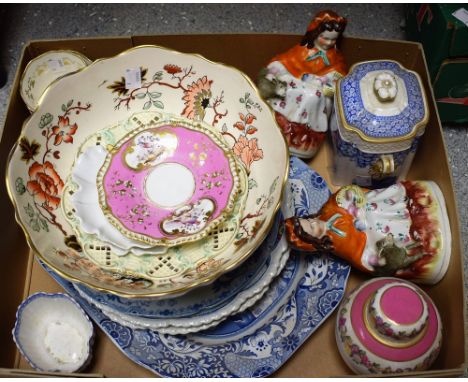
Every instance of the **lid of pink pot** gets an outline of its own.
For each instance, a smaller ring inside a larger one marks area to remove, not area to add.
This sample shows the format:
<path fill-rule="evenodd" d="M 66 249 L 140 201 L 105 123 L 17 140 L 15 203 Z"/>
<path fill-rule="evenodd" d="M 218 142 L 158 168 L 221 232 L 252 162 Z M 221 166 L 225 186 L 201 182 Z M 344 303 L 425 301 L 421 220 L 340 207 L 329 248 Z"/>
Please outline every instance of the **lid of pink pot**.
<path fill-rule="evenodd" d="M 391 361 L 402 362 L 417 358 L 425 354 L 437 339 L 441 325 L 439 315 L 432 301 L 420 288 L 409 282 L 394 278 L 378 278 L 369 281 L 360 287 L 353 299 L 351 305 L 351 324 L 356 336 L 367 349 L 378 356 Z"/>

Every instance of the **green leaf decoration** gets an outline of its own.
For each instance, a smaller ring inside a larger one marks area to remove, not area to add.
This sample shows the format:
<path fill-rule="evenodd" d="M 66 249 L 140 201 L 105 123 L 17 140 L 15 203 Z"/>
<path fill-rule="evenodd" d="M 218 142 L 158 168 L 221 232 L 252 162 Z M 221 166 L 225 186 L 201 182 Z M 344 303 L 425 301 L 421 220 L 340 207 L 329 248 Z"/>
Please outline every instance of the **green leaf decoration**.
<path fill-rule="evenodd" d="M 144 104 L 143 109 L 144 110 L 148 110 L 151 106 L 151 101 L 148 101 Z"/>
<path fill-rule="evenodd" d="M 30 203 L 27 203 L 29 204 L 25 207 L 24 208 L 27 214 L 30 218 L 33 218 L 35 214 L 34 208 L 32 207 Z"/>
<path fill-rule="evenodd" d="M 67 108 L 71 107 L 71 106 L 73 103 L 73 99 L 69 101 L 68 100 L 67 107 Z"/>
<path fill-rule="evenodd" d="M 153 76 L 152 80 L 155 81 L 157 81 L 161 79 L 163 75 L 163 72 L 161 71 L 157 72 L 156 72 Z"/>
<path fill-rule="evenodd" d="M 63 112 L 66 112 L 67 108 L 65 104 L 64 105 L 63 103 L 61 108 Z"/>
<path fill-rule="evenodd" d="M 39 126 L 39 128 L 43 129 L 45 127 L 53 121 L 53 116 L 49 113 L 45 113 L 47 114 L 42 115 L 40 119 Z"/>
<path fill-rule="evenodd" d="M 254 179 L 249 179 L 248 184 L 248 188 L 249 190 L 254 188 L 258 186 L 258 184 L 256 180 Z"/>
<path fill-rule="evenodd" d="M 42 228 L 44 230 L 47 232 L 49 232 L 49 230 L 48 225 L 46 220 L 42 218 L 39 218 L 39 221 Z"/>
<path fill-rule="evenodd" d="M 273 204 L 273 198 L 271 198 L 268 200 L 267 207 L 268 208 L 270 208 Z"/>
<path fill-rule="evenodd" d="M 242 238 L 243 237 L 243 233 L 237 233 L 235 237 L 236 240 L 238 240 Z"/>
<path fill-rule="evenodd" d="M 153 105 L 158 108 L 162 109 L 164 108 L 164 104 L 160 101 L 153 101 Z"/>
<path fill-rule="evenodd" d="M 257 206 L 259 203 L 260 205 L 260 203 L 262 199 L 263 198 L 258 198 L 256 201 Z"/>
<path fill-rule="evenodd" d="M 136 93 L 136 98 L 141 99 L 145 98 L 146 97 L 146 93 L 138 93 L 137 95 Z"/>
<path fill-rule="evenodd" d="M 244 103 L 245 102 L 243 98 L 241 98 L 239 99 L 240 103 Z"/>
<path fill-rule="evenodd" d="M 150 98 L 155 99 L 161 97 L 162 93 L 158 92 L 151 92 L 150 93 L 149 92 Z"/>
<path fill-rule="evenodd" d="M 273 194 L 274 190 L 275 191 L 278 181 L 278 176 L 273 182 L 271 186 L 270 185 L 270 189 L 269 191 L 270 195 Z"/>
<path fill-rule="evenodd" d="M 31 219 L 30 221 L 30 225 L 33 230 L 37 232 L 41 231 L 40 230 L 40 225 L 38 221 L 38 219 Z"/>
<path fill-rule="evenodd" d="M 16 191 L 19 195 L 23 195 L 26 191 L 26 187 L 24 186 L 24 182 L 22 178 L 20 177 L 18 177 L 15 182 L 15 187 Z"/>

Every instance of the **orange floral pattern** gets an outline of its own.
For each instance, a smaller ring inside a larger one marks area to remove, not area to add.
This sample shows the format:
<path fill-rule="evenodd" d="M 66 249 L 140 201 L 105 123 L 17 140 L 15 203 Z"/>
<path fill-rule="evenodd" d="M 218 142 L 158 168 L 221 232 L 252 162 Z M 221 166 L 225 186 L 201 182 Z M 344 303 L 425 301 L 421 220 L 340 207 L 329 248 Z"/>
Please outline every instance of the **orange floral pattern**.
<path fill-rule="evenodd" d="M 46 161 L 43 165 L 35 161 L 30 167 L 28 173 L 30 179 L 27 183 L 26 188 L 33 197 L 34 201 L 49 211 L 55 210 L 59 205 L 61 200 L 60 196 L 63 190 L 64 183 L 54 168 L 51 162 Z"/>
<path fill-rule="evenodd" d="M 183 99 L 185 106 L 184 110 L 182 111 L 182 115 L 190 119 L 196 119 L 203 120 L 205 116 L 205 109 L 209 106 L 212 95 L 211 88 L 212 81 L 208 80 L 207 76 L 205 76 L 190 84 L 192 85 L 187 86 L 187 89 L 184 93 Z"/>
<path fill-rule="evenodd" d="M 54 143 L 55 147 L 59 145 L 63 142 L 68 143 L 73 143 L 73 136 L 76 132 L 78 128 L 77 124 L 70 125 L 69 118 L 67 117 L 59 116 L 58 125 L 52 127 L 52 131 L 55 136 Z"/>
<path fill-rule="evenodd" d="M 21 140 L 19 146 L 22 153 L 22 158 L 26 163 L 33 161 L 28 170 L 28 179 L 25 189 L 33 199 L 33 207 L 29 202 L 25 210 L 30 219 L 30 224 L 34 230 L 38 231 L 41 227 L 48 231 L 48 224 L 52 224 L 56 227 L 67 237 L 67 233 L 58 221 L 54 211 L 59 207 L 64 186 L 64 183 L 51 160 L 60 160 L 60 151 L 53 147 L 59 146 L 63 143 L 73 144 L 73 136 L 79 127 L 76 123 L 70 124 L 69 114 L 78 114 L 91 108 L 91 104 L 82 105 L 80 101 L 75 104 L 73 99 L 62 105 L 61 109 L 63 114 L 58 116 L 57 124 L 53 124 L 54 117 L 51 113 L 46 113 L 41 116 L 38 127 L 42 132 L 42 136 L 45 138 L 44 151 L 41 159 L 37 158 L 39 155 L 41 145 L 34 140 L 31 143 L 25 136 Z M 17 182 L 23 183 L 22 178 L 18 178 Z"/>
<path fill-rule="evenodd" d="M 258 146 L 257 138 L 253 138 L 249 140 L 246 136 L 241 136 L 238 140 L 233 147 L 233 151 L 235 155 L 239 157 L 246 167 L 247 171 L 250 171 L 250 167 L 253 162 L 259 160 L 263 158 L 263 152 Z"/>

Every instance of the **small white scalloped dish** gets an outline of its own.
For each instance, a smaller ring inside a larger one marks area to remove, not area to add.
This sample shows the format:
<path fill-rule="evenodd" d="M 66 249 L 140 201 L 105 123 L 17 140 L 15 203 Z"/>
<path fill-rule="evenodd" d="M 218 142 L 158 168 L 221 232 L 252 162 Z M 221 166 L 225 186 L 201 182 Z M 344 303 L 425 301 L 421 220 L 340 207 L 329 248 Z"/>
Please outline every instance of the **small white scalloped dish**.
<path fill-rule="evenodd" d="M 70 297 L 62 293 L 51 294 L 40 292 L 30 296 L 19 305 L 15 326 L 12 332 L 14 340 L 19 350 L 32 367 L 38 370 L 45 371 L 74 372 L 81 370 L 87 365 L 91 357 L 91 346 L 94 332 L 92 323 L 81 307 Z"/>

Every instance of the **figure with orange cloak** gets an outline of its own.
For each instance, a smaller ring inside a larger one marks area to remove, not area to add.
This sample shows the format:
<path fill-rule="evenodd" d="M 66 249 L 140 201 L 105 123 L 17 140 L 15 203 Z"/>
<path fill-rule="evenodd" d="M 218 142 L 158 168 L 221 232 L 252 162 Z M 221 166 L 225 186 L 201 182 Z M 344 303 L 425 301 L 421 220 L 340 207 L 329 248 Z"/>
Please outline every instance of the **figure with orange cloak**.
<path fill-rule="evenodd" d="M 387 188 L 370 191 L 354 185 L 344 187 L 330 197 L 318 214 L 304 217 L 292 217 L 286 220 L 286 234 L 292 248 L 302 251 L 334 254 L 348 261 L 358 270 L 378 276 L 392 276 L 406 278 L 418 283 L 435 284 L 444 276 L 448 267 L 451 250 L 451 233 L 444 198 L 439 188 L 434 182 L 424 181 L 402 181 Z"/>
<path fill-rule="evenodd" d="M 347 74 L 347 67 L 343 55 L 336 47 L 336 43 L 346 26 L 346 19 L 339 16 L 333 11 L 320 11 L 314 18 L 310 24 L 301 42 L 286 52 L 278 55 L 271 60 L 267 67 L 261 71 L 258 84 L 261 93 L 274 110 L 276 119 L 288 142 L 291 153 L 303 158 L 310 158 L 314 156 L 325 137 L 333 105 L 333 98 L 336 80 Z"/>

